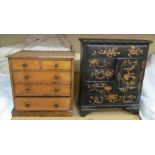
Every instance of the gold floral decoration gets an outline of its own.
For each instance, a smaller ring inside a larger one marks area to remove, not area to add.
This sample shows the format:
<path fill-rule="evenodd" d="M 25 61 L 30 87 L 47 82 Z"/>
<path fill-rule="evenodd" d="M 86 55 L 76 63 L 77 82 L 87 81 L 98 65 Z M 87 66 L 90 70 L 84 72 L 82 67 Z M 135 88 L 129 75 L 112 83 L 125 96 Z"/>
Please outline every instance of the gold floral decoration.
<path fill-rule="evenodd" d="M 135 55 L 137 56 L 141 54 L 143 54 L 143 50 L 139 49 L 141 48 L 136 48 L 135 46 L 131 46 L 128 50 L 129 53 L 128 54 L 129 57 L 131 57 Z"/>
<path fill-rule="evenodd" d="M 109 94 L 105 96 L 105 100 L 109 102 L 113 103 L 117 102 L 116 103 L 119 101 L 120 101 L 121 96 L 120 96 L 117 94 Z"/>
<path fill-rule="evenodd" d="M 89 65 L 91 67 L 96 68 L 96 67 L 101 68 L 104 67 L 102 68 L 107 67 L 108 67 L 112 65 L 112 61 L 108 60 L 110 61 L 102 61 L 102 64 L 100 64 L 100 60 L 92 59 L 94 60 L 90 60 Z"/>
<path fill-rule="evenodd" d="M 110 86 L 104 83 L 96 83 L 94 84 L 87 84 L 88 90 L 88 92 L 98 92 L 102 94 L 107 93 L 105 92 L 110 92 L 112 90 L 112 86 Z"/>
<path fill-rule="evenodd" d="M 102 104 L 104 100 L 103 96 L 90 96 L 89 103 L 96 104 Z"/>
<path fill-rule="evenodd" d="M 124 59 L 123 64 L 128 65 L 137 64 L 139 62 L 136 60 L 125 60 Z"/>
<path fill-rule="evenodd" d="M 98 51 L 95 51 L 91 54 L 94 55 L 106 55 L 108 57 L 117 57 L 115 56 L 120 54 L 121 53 L 117 51 L 119 50 L 115 47 L 114 48 L 104 49 L 102 49 Z"/>
<path fill-rule="evenodd" d="M 136 85 L 136 78 L 135 73 L 129 72 L 128 70 L 128 72 L 124 74 L 121 80 L 122 80 L 122 84 L 123 83 L 128 87 L 132 87 Z"/>
<path fill-rule="evenodd" d="M 136 97 L 135 95 L 124 95 L 122 99 L 123 102 L 126 103 L 135 103 Z"/>
<path fill-rule="evenodd" d="M 94 77 L 99 80 L 104 79 L 108 79 L 112 77 L 114 73 L 114 71 L 106 70 L 107 71 L 101 70 L 102 71 L 97 70 L 93 70 L 95 71 L 91 72 L 91 75 L 89 76 Z"/>

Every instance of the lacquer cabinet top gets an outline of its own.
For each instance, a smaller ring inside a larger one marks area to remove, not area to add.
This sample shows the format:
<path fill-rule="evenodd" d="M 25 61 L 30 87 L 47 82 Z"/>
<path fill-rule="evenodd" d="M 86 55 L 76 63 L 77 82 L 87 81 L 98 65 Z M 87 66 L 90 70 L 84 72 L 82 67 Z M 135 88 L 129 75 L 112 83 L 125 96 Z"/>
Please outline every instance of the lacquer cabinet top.
<path fill-rule="evenodd" d="M 102 43 L 111 44 L 149 44 L 153 42 L 149 40 L 139 40 L 127 39 L 129 40 L 125 39 L 102 39 L 88 38 L 90 39 L 85 38 L 81 38 L 79 39 L 82 43 L 91 44 L 104 44 Z"/>

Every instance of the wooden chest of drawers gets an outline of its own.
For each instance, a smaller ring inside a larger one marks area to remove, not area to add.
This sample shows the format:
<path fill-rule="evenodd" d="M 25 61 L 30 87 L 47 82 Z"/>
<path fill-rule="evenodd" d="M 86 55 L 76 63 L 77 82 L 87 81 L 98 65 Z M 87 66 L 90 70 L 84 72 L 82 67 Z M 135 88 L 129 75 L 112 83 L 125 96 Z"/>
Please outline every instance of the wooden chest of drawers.
<path fill-rule="evenodd" d="M 21 51 L 9 56 L 10 73 L 12 82 L 12 87 L 14 99 L 14 106 L 13 115 L 16 116 L 72 116 L 73 90 L 74 69 L 73 52 L 59 52 L 33 51 Z"/>
<path fill-rule="evenodd" d="M 79 99 L 78 104 L 81 116 L 85 116 L 89 111 L 93 111 L 97 109 L 106 107 L 115 108 L 119 107 L 124 108 L 131 112 L 138 113 L 139 109 L 139 103 L 142 86 L 145 68 L 148 53 L 149 45 L 152 41 L 140 40 L 116 40 L 94 39 L 80 39 L 81 43 L 81 64 L 80 71 L 81 73 L 80 78 L 80 82 Z"/>

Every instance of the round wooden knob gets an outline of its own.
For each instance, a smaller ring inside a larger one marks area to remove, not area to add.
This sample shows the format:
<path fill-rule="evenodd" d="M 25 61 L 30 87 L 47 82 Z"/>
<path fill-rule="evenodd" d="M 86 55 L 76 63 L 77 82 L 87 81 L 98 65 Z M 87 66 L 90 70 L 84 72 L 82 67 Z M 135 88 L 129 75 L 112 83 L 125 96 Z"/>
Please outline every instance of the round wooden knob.
<path fill-rule="evenodd" d="M 60 77 L 56 75 L 55 78 L 55 80 L 58 80 L 59 78 Z"/>
<path fill-rule="evenodd" d="M 54 67 L 57 68 L 60 66 L 57 64 L 55 64 Z"/>
<path fill-rule="evenodd" d="M 27 102 L 25 104 L 26 107 L 30 107 L 31 103 Z"/>
<path fill-rule="evenodd" d="M 28 66 L 25 62 L 23 65 L 24 68 Z"/>
<path fill-rule="evenodd" d="M 25 75 L 24 78 L 27 80 L 29 77 L 29 75 Z"/>
<path fill-rule="evenodd" d="M 59 105 L 60 104 L 56 103 L 54 105 L 55 108 L 59 107 Z"/>
<path fill-rule="evenodd" d="M 55 87 L 54 92 L 58 92 L 59 90 L 60 89 L 56 88 Z"/>

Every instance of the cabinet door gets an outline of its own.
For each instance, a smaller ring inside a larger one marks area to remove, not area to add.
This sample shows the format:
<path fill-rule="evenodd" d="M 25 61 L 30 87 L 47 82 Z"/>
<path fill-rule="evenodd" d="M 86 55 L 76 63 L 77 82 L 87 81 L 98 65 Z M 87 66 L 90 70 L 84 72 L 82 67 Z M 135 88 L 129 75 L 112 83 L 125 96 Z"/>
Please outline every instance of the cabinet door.
<path fill-rule="evenodd" d="M 116 77 L 115 90 L 119 93 L 123 93 L 126 97 L 127 100 L 124 100 L 124 103 L 137 103 L 139 99 L 140 93 L 142 85 L 143 75 L 144 73 L 143 68 L 144 68 L 142 59 L 117 59 L 116 66 L 116 73 L 115 71 Z"/>

